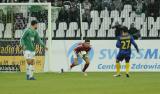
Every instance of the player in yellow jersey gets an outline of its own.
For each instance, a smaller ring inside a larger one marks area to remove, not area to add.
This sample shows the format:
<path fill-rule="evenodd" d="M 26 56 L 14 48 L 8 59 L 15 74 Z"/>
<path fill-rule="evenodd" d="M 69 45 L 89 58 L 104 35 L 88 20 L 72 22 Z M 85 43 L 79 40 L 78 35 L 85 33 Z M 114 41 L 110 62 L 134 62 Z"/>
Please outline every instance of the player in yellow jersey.
<path fill-rule="evenodd" d="M 131 51 L 131 44 L 133 44 L 133 45 L 136 49 L 139 54 L 139 50 L 137 45 L 134 40 L 134 39 L 130 34 L 129 36 L 128 29 L 128 28 L 124 26 L 122 29 L 122 35 L 118 37 L 117 44 L 116 42 L 116 47 L 119 48 L 119 52 L 116 58 L 116 73 L 117 71 L 116 75 L 113 76 L 118 77 L 122 76 L 120 74 L 120 70 L 121 66 L 120 65 L 120 61 L 121 61 L 125 60 L 126 64 L 126 77 L 129 77 L 129 71 L 130 65 L 129 61 L 130 63 Z"/>

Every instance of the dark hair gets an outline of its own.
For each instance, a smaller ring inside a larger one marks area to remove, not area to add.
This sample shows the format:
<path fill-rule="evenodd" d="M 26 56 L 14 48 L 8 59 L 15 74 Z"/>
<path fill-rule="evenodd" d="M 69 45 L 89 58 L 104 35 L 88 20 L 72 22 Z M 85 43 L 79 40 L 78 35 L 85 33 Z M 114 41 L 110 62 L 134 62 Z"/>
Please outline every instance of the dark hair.
<path fill-rule="evenodd" d="M 123 26 L 122 29 L 123 32 L 128 32 L 128 28 L 125 26 Z"/>
<path fill-rule="evenodd" d="M 89 39 L 85 39 L 85 42 L 90 42 L 90 40 Z"/>
<path fill-rule="evenodd" d="M 31 25 L 34 25 L 38 23 L 36 20 L 32 20 L 31 23 Z"/>

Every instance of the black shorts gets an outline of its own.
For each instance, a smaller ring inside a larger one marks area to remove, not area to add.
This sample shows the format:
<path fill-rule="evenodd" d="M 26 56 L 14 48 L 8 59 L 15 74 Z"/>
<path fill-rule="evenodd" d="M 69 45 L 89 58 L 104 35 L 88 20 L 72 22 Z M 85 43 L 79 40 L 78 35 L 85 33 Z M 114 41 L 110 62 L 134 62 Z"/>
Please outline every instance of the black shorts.
<path fill-rule="evenodd" d="M 122 61 L 125 60 L 127 62 L 131 61 L 130 60 L 130 54 L 118 54 L 116 58 L 118 61 Z"/>

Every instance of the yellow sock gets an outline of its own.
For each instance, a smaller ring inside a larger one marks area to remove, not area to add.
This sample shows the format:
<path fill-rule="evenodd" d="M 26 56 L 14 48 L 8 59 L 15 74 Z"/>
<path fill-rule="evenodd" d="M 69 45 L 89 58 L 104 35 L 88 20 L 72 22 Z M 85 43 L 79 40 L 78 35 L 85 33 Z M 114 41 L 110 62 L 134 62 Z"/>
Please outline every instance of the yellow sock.
<path fill-rule="evenodd" d="M 120 69 L 121 67 L 119 62 L 116 62 L 116 70 L 117 74 L 120 74 Z"/>
<path fill-rule="evenodd" d="M 129 62 L 126 62 L 126 74 L 130 73 L 129 72 L 130 66 Z"/>

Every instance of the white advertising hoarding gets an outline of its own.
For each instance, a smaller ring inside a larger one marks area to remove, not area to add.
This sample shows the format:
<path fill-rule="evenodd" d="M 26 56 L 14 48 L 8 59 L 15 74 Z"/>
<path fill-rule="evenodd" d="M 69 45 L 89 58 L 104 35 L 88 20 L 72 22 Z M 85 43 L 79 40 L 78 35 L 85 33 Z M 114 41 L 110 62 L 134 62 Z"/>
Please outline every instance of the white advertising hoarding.
<path fill-rule="evenodd" d="M 140 40 L 135 42 L 138 44 L 140 50 L 140 54 L 137 54 L 137 53 L 133 46 L 132 47 L 132 53 L 130 62 L 131 64 L 131 71 L 142 71 L 140 72 L 149 71 L 160 71 L 160 49 L 159 40 Z M 98 72 L 115 71 L 115 59 L 119 49 L 116 48 L 116 40 L 91 40 L 92 49 L 90 52 L 90 57 L 91 63 L 87 71 L 94 72 Z M 52 60 L 53 62 L 48 66 L 51 66 L 51 70 L 49 71 L 54 71 L 56 72 L 61 70 L 62 69 L 65 71 L 69 71 L 69 67 L 72 61 L 72 52 L 73 50 L 79 42 L 83 42 L 79 40 L 53 40 L 52 44 Z M 80 65 L 76 67 L 71 71 L 81 71 L 81 70 L 83 66 Z M 125 69 L 125 63 L 123 62 L 120 64 L 122 65 L 121 68 L 124 72 Z M 84 61 L 79 60 L 80 63 L 84 64 Z"/>

